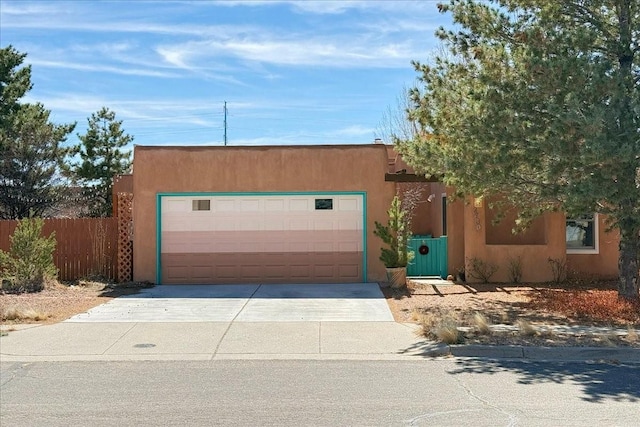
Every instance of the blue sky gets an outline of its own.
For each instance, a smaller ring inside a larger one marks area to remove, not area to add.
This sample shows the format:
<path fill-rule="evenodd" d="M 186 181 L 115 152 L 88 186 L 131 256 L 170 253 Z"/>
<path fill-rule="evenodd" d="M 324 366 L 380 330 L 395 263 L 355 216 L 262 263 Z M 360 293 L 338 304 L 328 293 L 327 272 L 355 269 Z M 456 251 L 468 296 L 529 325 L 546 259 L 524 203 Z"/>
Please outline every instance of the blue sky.
<path fill-rule="evenodd" d="M 449 26 L 450 18 L 437 12 L 436 1 L 405 2 L 397 1 L 131 1 L 52 1 L 36 2 L 12 0 L 0 2 L 0 47 L 12 46 L 28 55 L 25 62 L 31 64 L 34 87 L 25 100 L 43 103 L 57 123 L 78 122 L 76 130 L 68 142 L 77 143 L 76 133 L 85 131 L 87 118 L 103 106 L 115 111 L 125 130 L 141 145 L 223 145 L 223 102 L 228 102 L 227 132 L 229 145 L 332 144 L 370 143 L 377 136 L 385 110 L 395 107 L 403 88 L 415 85 L 416 74 L 409 61 L 427 61 L 439 46 L 433 32 L 441 25 Z"/>

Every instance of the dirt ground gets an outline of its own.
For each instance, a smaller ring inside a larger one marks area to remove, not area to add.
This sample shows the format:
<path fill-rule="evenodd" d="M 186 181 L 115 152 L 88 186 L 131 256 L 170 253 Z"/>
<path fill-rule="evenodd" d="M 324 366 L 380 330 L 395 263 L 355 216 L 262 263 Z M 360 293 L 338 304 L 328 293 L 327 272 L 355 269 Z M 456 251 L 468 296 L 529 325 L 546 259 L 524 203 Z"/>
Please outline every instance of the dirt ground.
<path fill-rule="evenodd" d="M 508 345 L 581 346 L 630 346 L 640 348 L 638 333 L 640 323 L 626 325 L 622 324 L 614 325 L 620 328 L 628 327 L 627 335 L 602 334 L 598 335 L 567 335 L 545 332 L 539 325 L 605 325 L 601 322 L 588 322 L 572 319 L 555 312 L 543 310 L 531 304 L 531 296 L 543 289 L 554 289 L 548 285 L 470 285 L 452 284 L 440 285 L 422 284 L 410 281 L 406 289 L 397 290 L 383 287 L 383 292 L 396 321 L 422 324 L 426 336 L 437 339 L 431 332 L 433 325 L 451 321 L 464 332 L 458 337 L 457 342 Z M 52 284 L 41 292 L 22 294 L 0 294 L 0 318 L 3 329 L 10 329 L 12 324 L 25 323 L 56 323 L 122 295 L 137 293 L 142 287 L 154 286 L 146 283 L 111 284 L 98 281 L 81 281 L 75 284 Z M 526 333 L 521 331 L 501 332 L 486 334 L 476 332 L 478 325 L 474 319 L 475 313 L 482 313 L 488 325 L 518 325 L 521 321 L 533 328 Z"/>
<path fill-rule="evenodd" d="M 494 284 L 482 284 L 464 285 L 458 284 L 430 285 L 409 281 L 407 289 L 395 290 L 385 287 L 384 292 L 396 322 L 416 322 L 415 311 L 451 311 L 457 313 L 468 313 L 481 312 L 495 323 L 511 324 L 518 318 L 526 317 L 530 321 L 540 323 L 567 324 L 569 320 L 550 313 L 540 313 L 527 310 L 526 303 L 530 300 L 529 295 L 538 288 L 529 285 L 517 286 L 502 286 Z"/>
<path fill-rule="evenodd" d="M 82 280 L 74 284 L 65 284 L 55 283 L 47 285 L 43 291 L 35 293 L 12 294 L 8 293 L 0 293 L 0 319 L 3 326 L 20 323 L 37 323 L 48 324 L 60 322 L 69 318 L 76 314 L 82 313 L 96 306 L 107 302 L 116 297 L 139 292 L 140 289 L 150 285 L 138 283 L 131 283 L 114 285 L 107 282 Z"/>
<path fill-rule="evenodd" d="M 471 343 L 505 345 L 583 346 L 625 346 L 640 347 L 640 340 L 637 333 L 640 323 L 626 322 L 601 322 L 590 320 L 569 318 L 561 313 L 541 309 L 532 303 L 532 297 L 537 292 L 548 290 L 565 290 L 548 284 L 534 285 L 470 284 L 426 284 L 409 281 L 407 288 L 398 290 L 383 287 L 384 293 L 396 321 L 422 323 L 425 335 L 434 338 L 433 329 L 444 321 L 453 324 L 468 332 L 461 333 L 457 340 L 460 343 Z M 627 334 L 574 334 L 570 335 L 549 332 L 543 325 L 560 326 L 606 326 L 627 329 Z M 480 313 L 488 325 L 508 325 L 517 327 L 517 331 L 509 331 L 486 333 L 478 333 L 479 326 L 475 316 Z"/>

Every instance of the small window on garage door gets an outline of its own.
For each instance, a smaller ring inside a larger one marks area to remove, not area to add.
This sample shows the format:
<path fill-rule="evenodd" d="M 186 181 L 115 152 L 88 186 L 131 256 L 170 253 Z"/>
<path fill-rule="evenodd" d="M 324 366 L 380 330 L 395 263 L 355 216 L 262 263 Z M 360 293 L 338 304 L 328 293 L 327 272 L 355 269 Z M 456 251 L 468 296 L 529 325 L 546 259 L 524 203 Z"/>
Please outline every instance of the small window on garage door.
<path fill-rule="evenodd" d="M 329 198 L 319 198 L 315 199 L 315 210 L 333 210 L 333 199 Z"/>
<path fill-rule="evenodd" d="M 208 199 L 196 199 L 192 200 L 192 211 L 210 211 L 210 200 Z"/>

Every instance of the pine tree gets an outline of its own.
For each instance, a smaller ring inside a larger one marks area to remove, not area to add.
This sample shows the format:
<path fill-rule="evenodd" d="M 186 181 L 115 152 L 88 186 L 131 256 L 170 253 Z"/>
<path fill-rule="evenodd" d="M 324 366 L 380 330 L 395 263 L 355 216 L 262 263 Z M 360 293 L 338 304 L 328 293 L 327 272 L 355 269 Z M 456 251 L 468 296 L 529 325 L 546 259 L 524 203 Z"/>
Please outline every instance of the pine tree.
<path fill-rule="evenodd" d="M 415 139 L 397 142 L 399 149 L 408 162 L 426 174 L 444 176 L 445 183 L 456 188 L 460 193 L 478 196 L 497 194 L 504 196 L 504 203 L 519 207 L 523 226 L 545 211 L 563 210 L 570 216 L 591 213 L 603 213 L 620 232 L 619 295 L 629 299 L 639 299 L 640 212 L 640 6 L 637 0 L 605 0 L 596 2 L 576 0 L 492 0 L 488 1 L 452 0 L 448 5 L 439 5 L 440 11 L 452 14 L 457 27 L 455 31 L 439 30 L 437 34 L 443 41 L 448 52 L 428 64 L 415 63 L 422 85 L 410 91 L 414 106 L 407 117 L 421 127 Z"/>
<path fill-rule="evenodd" d="M 75 124 L 55 125 L 49 121 L 50 112 L 38 103 L 34 104 L 20 103 L 20 99 L 31 89 L 31 66 L 20 67 L 26 56 L 9 47 L 0 50 L 0 219 L 19 219 L 31 215 L 40 216 L 57 205 L 64 196 L 65 190 L 61 176 L 61 168 L 69 151 L 61 145 L 66 139 L 67 135 L 73 131 Z"/>
<path fill-rule="evenodd" d="M 81 143 L 74 147 L 74 153 L 79 155 L 81 160 L 78 164 L 72 165 L 71 170 L 75 178 L 83 185 L 85 194 L 88 198 L 89 215 L 95 217 L 108 216 L 112 215 L 112 189 L 114 175 L 128 173 L 131 169 L 131 151 L 122 149 L 133 141 L 133 137 L 125 133 L 122 127 L 122 121 L 117 121 L 114 112 L 104 107 L 88 119 L 88 129 L 85 135 L 78 135 Z"/>

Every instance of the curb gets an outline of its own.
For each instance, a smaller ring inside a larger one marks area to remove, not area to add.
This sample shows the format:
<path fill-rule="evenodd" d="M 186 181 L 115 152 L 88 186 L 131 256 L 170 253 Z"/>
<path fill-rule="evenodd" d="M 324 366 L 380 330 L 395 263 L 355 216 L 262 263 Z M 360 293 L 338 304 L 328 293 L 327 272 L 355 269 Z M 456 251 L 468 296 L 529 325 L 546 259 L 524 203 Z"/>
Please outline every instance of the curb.
<path fill-rule="evenodd" d="M 640 349 L 632 348 L 574 347 L 544 347 L 522 346 L 500 346 L 478 345 L 449 345 L 447 354 L 457 357 L 485 358 L 496 359 L 519 359 L 535 361 L 592 361 L 622 363 L 640 363 Z M 427 352 L 432 356 L 441 356 L 441 352 Z"/>

